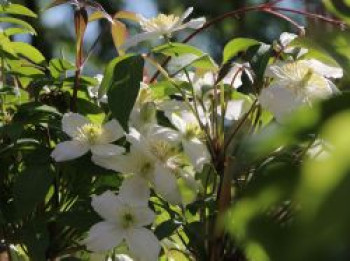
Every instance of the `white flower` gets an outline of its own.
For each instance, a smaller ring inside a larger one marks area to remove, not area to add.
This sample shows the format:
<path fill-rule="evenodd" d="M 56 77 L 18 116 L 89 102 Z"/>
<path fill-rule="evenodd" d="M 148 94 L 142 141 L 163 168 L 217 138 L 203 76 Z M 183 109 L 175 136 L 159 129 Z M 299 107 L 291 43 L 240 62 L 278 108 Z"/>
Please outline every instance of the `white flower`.
<path fill-rule="evenodd" d="M 287 32 L 283 32 L 280 36 L 279 42 L 280 46 L 278 46 L 278 52 L 281 48 L 282 49 L 284 53 L 291 54 L 295 53 L 295 51 L 298 51 L 297 55 L 297 57 L 300 57 L 307 53 L 308 53 L 308 49 L 304 48 L 301 48 L 298 50 L 297 47 L 289 46 L 297 37 L 298 39 L 298 35 L 291 33 Z"/>
<path fill-rule="evenodd" d="M 112 258 L 113 257 L 108 257 L 108 259 L 106 259 L 106 254 L 96 253 L 91 253 L 89 257 L 89 261 L 132 261 L 134 260 L 127 255 L 123 254 L 117 254 Z"/>
<path fill-rule="evenodd" d="M 129 120 L 129 126 L 135 127 L 142 132 L 148 129 L 148 127 L 153 125 L 157 123 L 156 114 L 156 106 L 153 100 L 152 93 L 150 87 L 146 83 L 142 82 L 140 84 L 140 90 L 136 101 L 130 115 Z"/>
<path fill-rule="evenodd" d="M 102 98 L 98 99 L 98 94 L 100 86 L 102 82 L 104 76 L 102 74 L 98 74 L 94 77 L 98 82 L 99 83 L 95 86 L 90 86 L 87 88 L 89 96 L 93 99 L 97 99 L 99 102 L 106 103 L 108 102 L 108 99 L 106 94 L 103 95 Z"/>
<path fill-rule="evenodd" d="M 201 141 L 199 137 L 201 132 L 199 125 L 195 122 L 185 122 L 184 120 L 174 113 L 173 113 L 171 117 L 171 121 L 173 125 L 177 128 L 181 136 L 182 145 L 185 153 L 189 158 L 193 166 L 197 172 L 201 172 L 205 164 L 210 162 L 211 158 L 206 145 Z"/>
<path fill-rule="evenodd" d="M 143 41 L 161 37 L 171 37 L 173 33 L 187 28 L 197 29 L 203 26 L 206 21 L 205 18 L 201 18 L 193 19 L 185 23 L 184 22 L 193 11 L 192 7 L 186 10 L 184 14 L 180 17 L 174 15 L 170 15 L 160 14 L 156 17 L 150 19 L 140 16 L 140 26 L 144 32 L 136 35 L 127 40 L 125 44 L 121 47 L 124 49 L 127 49 L 138 44 Z"/>
<path fill-rule="evenodd" d="M 160 251 L 160 245 L 158 240 L 152 232 L 143 227 L 152 223 L 155 217 L 154 212 L 148 208 L 148 202 L 150 194 L 148 187 L 141 179 L 128 179 L 123 182 L 117 197 L 112 191 L 107 191 L 101 195 L 92 197 L 92 208 L 105 220 L 94 225 L 90 230 L 87 238 L 85 241 L 88 250 L 98 252 L 111 250 L 125 241 L 131 254 L 138 260 L 145 261 L 153 261 L 158 260 L 158 256 Z"/>
<path fill-rule="evenodd" d="M 62 119 L 62 128 L 65 133 L 72 138 L 72 140 L 59 143 L 51 154 L 55 161 L 59 162 L 71 160 L 86 154 L 90 149 L 93 155 L 107 156 L 116 155 L 123 153 L 125 149 L 119 146 L 111 144 L 113 142 L 121 138 L 125 134 L 122 128 L 116 120 L 112 120 L 103 125 L 92 123 L 87 119 L 81 115 L 76 113 L 66 113 Z"/>
<path fill-rule="evenodd" d="M 273 78 L 272 84 L 268 87 L 263 89 L 260 94 L 259 99 L 260 104 L 265 108 L 271 111 L 274 115 L 277 121 L 281 122 L 285 116 L 289 114 L 296 109 L 303 105 L 311 106 L 312 101 L 326 98 L 334 94 L 339 92 L 333 83 L 327 78 L 338 78 L 342 77 L 343 73 L 342 69 L 338 67 L 332 67 L 324 64 L 316 60 L 301 60 L 293 62 L 282 62 L 272 65 L 267 69 L 266 76 Z"/>
<path fill-rule="evenodd" d="M 134 178 L 141 179 L 151 183 L 157 193 L 159 194 L 171 204 L 177 204 L 181 203 L 181 196 L 177 184 L 177 179 L 174 172 L 176 170 L 173 161 L 175 155 L 174 150 L 174 143 L 176 144 L 179 135 L 174 131 L 170 129 L 157 126 L 153 126 L 147 133 L 142 134 L 132 127 L 126 137 L 131 144 L 130 153 L 124 155 L 109 157 L 103 157 L 94 155 L 92 159 L 94 163 L 105 168 L 126 174 L 133 174 Z"/>

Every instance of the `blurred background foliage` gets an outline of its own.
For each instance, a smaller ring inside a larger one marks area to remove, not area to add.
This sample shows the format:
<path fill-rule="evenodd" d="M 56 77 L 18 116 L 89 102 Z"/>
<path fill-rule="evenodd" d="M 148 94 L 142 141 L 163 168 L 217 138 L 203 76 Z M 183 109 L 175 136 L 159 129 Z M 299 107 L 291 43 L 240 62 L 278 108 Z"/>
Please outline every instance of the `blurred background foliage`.
<path fill-rule="evenodd" d="M 64 5 L 43 11 L 50 2 L 49 0 L 16 0 L 15 2 L 26 6 L 39 14 L 39 19 L 27 19 L 38 30 L 38 36 L 31 37 L 27 35 L 17 36 L 16 40 L 32 42 L 48 59 L 62 55 L 73 60 L 74 46 L 73 7 L 68 5 Z M 269 43 L 278 38 L 283 31 L 297 32 L 289 23 L 269 14 L 253 12 L 243 16 L 238 16 L 234 19 L 227 19 L 194 38 L 191 43 L 209 53 L 217 60 L 221 59 L 221 51 L 225 44 L 234 37 L 251 37 L 261 41 Z M 98 2 L 104 7 L 107 12 L 112 14 L 120 10 L 128 10 L 140 13 L 147 17 L 152 17 L 159 12 L 168 13 L 182 13 L 187 7 L 194 6 L 193 17 L 204 16 L 209 20 L 226 12 L 250 5 L 259 4 L 269 1 L 257 0 L 169 0 L 99 0 Z M 84 73 L 96 73 L 103 72 L 103 65 L 116 55 L 112 40 L 108 32 L 108 23 L 104 20 L 99 20 L 89 24 L 85 39 L 85 47 L 87 51 L 101 32 L 107 35 L 101 38 L 90 61 Z M 330 50 L 340 51 L 349 40 L 345 33 L 341 33 L 338 27 L 315 20 L 306 19 L 302 16 L 287 14 L 296 21 L 307 28 L 307 36 L 318 40 L 314 41 L 333 39 Z M 278 5 L 291 8 L 299 9 L 326 15 L 327 14 L 321 0 L 284 0 Z M 131 34 L 138 30 L 136 26 L 130 25 L 129 29 Z M 176 35 L 180 40 L 186 38 L 186 32 Z M 349 55 L 342 52 L 341 57 Z M 325 33 L 331 35 L 326 37 Z"/>

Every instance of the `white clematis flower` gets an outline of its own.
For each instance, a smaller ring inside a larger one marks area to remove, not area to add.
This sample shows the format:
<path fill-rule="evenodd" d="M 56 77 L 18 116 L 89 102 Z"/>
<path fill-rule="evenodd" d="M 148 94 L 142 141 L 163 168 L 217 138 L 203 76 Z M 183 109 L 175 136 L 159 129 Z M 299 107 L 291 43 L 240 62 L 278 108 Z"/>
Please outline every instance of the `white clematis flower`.
<path fill-rule="evenodd" d="M 335 85 L 327 78 L 338 78 L 342 77 L 343 73 L 342 69 L 338 67 L 332 67 L 324 64 L 316 60 L 300 60 L 293 62 L 282 62 L 272 65 L 267 69 L 266 76 L 273 78 L 273 82 L 269 87 L 262 90 L 259 97 L 260 104 L 265 108 L 271 111 L 274 115 L 277 121 L 281 122 L 285 116 L 289 114 L 296 109 L 303 105 L 311 106 L 312 101 L 319 99 L 323 99 L 339 92 Z"/>
<path fill-rule="evenodd" d="M 193 11 L 192 7 L 186 10 L 184 14 L 180 17 L 174 15 L 170 15 L 160 14 L 156 17 L 150 19 L 140 16 L 140 26 L 144 32 L 136 35 L 127 40 L 125 44 L 121 47 L 124 49 L 127 49 L 138 44 L 143 41 L 150 40 L 155 38 L 164 37 L 171 37 L 173 33 L 187 28 L 197 29 L 203 26 L 206 21 L 205 18 L 190 19 L 190 21 L 183 23 L 189 16 Z"/>
<path fill-rule="evenodd" d="M 126 174 L 133 174 L 133 178 L 137 179 L 141 179 L 153 186 L 155 191 L 163 197 L 171 204 L 181 204 L 181 196 L 177 185 L 176 168 L 174 165 L 174 144 L 176 144 L 178 140 L 178 134 L 174 131 L 168 128 L 164 128 L 159 126 L 154 126 L 146 133 L 142 134 L 132 127 L 126 137 L 131 144 L 130 153 L 124 155 L 109 157 L 102 157 L 97 155 L 93 155 L 92 159 L 94 163 L 102 167 Z"/>
<path fill-rule="evenodd" d="M 76 159 L 91 150 L 93 155 L 105 156 L 118 155 L 124 153 L 125 149 L 119 146 L 111 144 L 113 142 L 119 139 L 125 134 L 120 124 L 116 120 L 112 120 L 103 125 L 92 123 L 82 115 L 75 113 L 66 113 L 62 119 L 62 128 L 65 133 L 72 138 L 72 140 L 59 143 L 51 154 L 55 161 L 60 162 Z"/>
<path fill-rule="evenodd" d="M 98 74 L 94 77 L 98 82 L 99 83 L 95 86 L 90 86 L 87 88 L 90 98 L 98 100 L 98 102 L 104 103 L 108 103 L 108 99 L 106 94 L 103 95 L 102 98 L 99 99 L 98 97 L 98 93 L 104 76 L 102 74 Z"/>
<path fill-rule="evenodd" d="M 184 152 L 189 158 L 194 168 L 197 172 L 201 172 L 203 170 L 203 166 L 207 163 L 209 163 L 211 159 L 207 147 L 199 138 L 201 131 L 199 125 L 194 122 L 187 122 L 174 113 L 173 113 L 171 117 L 171 121 L 173 125 L 177 128 L 181 136 L 181 140 Z"/>
<path fill-rule="evenodd" d="M 92 197 L 92 208 L 105 220 L 92 226 L 85 241 L 88 250 L 98 252 L 111 250 L 125 241 L 131 254 L 138 260 L 145 261 L 152 261 L 157 260 L 160 250 L 160 244 L 158 240 L 152 232 L 143 227 L 152 223 L 155 217 L 154 212 L 148 208 L 148 203 L 150 192 L 146 184 L 140 179 L 128 179 L 123 182 L 118 197 L 110 191 L 107 191 L 101 195 Z"/>
<path fill-rule="evenodd" d="M 282 49 L 284 53 L 291 54 L 295 53 L 294 52 L 298 51 L 297 55 L 297 57 L 300 57 L 307 53 L 308 53 L 308 49 L 304 48 L 297 49 L 297 47 L 289 46 L 297 37 L 298 39 L 298 35 L 291 33 L 287 32 L 283 32 L 280 36 L 279 42 L 280 46 L 277 46 L 277 51 L 279 51 Z"/>

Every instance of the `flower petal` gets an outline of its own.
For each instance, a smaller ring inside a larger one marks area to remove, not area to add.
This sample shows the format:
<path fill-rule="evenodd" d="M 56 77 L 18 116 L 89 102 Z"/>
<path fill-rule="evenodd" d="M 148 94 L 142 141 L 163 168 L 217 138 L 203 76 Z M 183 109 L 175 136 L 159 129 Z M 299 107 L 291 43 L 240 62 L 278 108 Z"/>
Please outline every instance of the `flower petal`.
<path fill-rule="evenodd" d="M 152 232 L 147 229 L 143 228 L 133 229 L 129 230 L 126 236 L 126 241 L 128 245 L 130 251 L 138 260 L 143 261 L 153 261 L 157 260 L 161 249 L 160 244 L 158 240 Z"/>
<path fill-rule="evenodd" d="M 56 148 L 52 151 L 51 156 L 56 162 L 60 162 L 72 160 L 80 157 L 88 152 L 90 148 L 88 144 L 73 140 L 74 141 L 67 141 L 57 144 Z"/>
<path fill-rule="evenodd" d="M 146 181 L 147 180 L 145 180 L 139 177 L 135 176 L 134 177 L 125 179 L 122 184 L 119 191 L 119 195 L 122 201 L 132 206 L 147 206 L 150 196 L 150 192 L 149 187 Z"/>
<path fill-rule="evenodd" d="M 194 168 L 197 172 L 202 172 L 203 168 L 205 164 L 210 162 L 210 155 L 207 148 L 205 144 L 200 141 L 200 140 L 195 138 L 195 139 L 188 140 L 184 140 L 183 143 L 183 147 L 184 151 L 189 158 Z"/>
<path fill-rule="evenodd" d="M 103 144 L 104 143 L 110 143 L 115 141 L 119 139 L 124 136 L 124 131 L 119 122 L 114 119 L 104 124 L 103 128 L 102 139 Z"/>
<path fill-rule="evenodd" d="M 134 167 L 134 163 L 132 159 L 129 155 L 122 155 L 112 156 L 106 157 L 92 154 L 92 161 L 97 165 L 102 167 L 106 169 L 113 170 L 117 172 L 124 173 L 124 174 L 133 173 Z"/>
<path fill-rule="evenodd" d="M 199 18 L 193 19 L 192 19 L 188 22 L 181 25 L 176 28 L 176 31 L 181 30 L 186 28 L 197 29 L 201 28 L 206 22 L 206 18 L 202 17 Z"/>
<path fill-rule="evenodd" d="M 96 212 L 103 218 L 111 222 L 116 222 L 118 218 L 118 214 L 122 209 L 122 201 L 112 192 L 108 190 L 107 191 L 100 195 L 96 196 L 96 195 L 92 196 L 91 206 L 92 206 L 95 211 Z"/>
<path fill-rule="evenodd" d="M 84 242 L 86 245 L 88 250 L 96 252 L 106 251 L 111 250 L 115 247 L 121 243 L 124 238 L 124 234 L 122 230 L 118 229 L 114 224 L 107 222 L 100 222 L 91 227 L 88 236 Z"/>
<path fill-rule="evenodd" d="M 147 207 L 137 207 L 132 210 L 135 217 L 135 222 L 137 223 L 133 224 L 137 227 L 142 227 L 150 224 L 153 223 L 153 222 L 155 218 L 155 214 L 152 210 Z"/>
<path fill-rule="evenodd" d="M 103 157 L 107 157 L 120 155 L 124 153 L 125 152 L 125 148 L 117 145 L 111 144 L 104 144 L 100 145 L 93 145 L 91 148 L 91 150 L 92 154 L 98 156 Z"/>
<path fill-rule="evenodd" d="M 127 40 L 126 41 L 120 48 L 124 50 L 126 50 L 130 48 L 131 47 L 135 46 L 141 42 L 147 40 L 151 40 L 160 36 L 161 36 L 159 32 L 147 32 L 143 33 L 137 34 Z"/>
<path fill-rule="evenodd" d="M 153 181 L 156 192 L 158 193 L 171 204 L 180 204 L 181 202 L 181 195 L 177 185 L 177 181 L 175 176 L 171 171 L 170 169 L 166 168 L 162 165 L 157 163 L 155 168 L 154 175 L 154 179 Z"/>
<path fill-rule="evenodd" d="M 311 60 L 305 60 L 304 62 L 317 73 L 327 78 L 342 78 L 343 76 L 343 70 L 342 68 L 333 66 L 327 65 L 319 61 L 314 59 L 309 59 Z"/>
<path fill-rule="evenodd" d="M 173 125 L 183 134 L 185 134 L 186 130 L 186 122 L 183 121 L 179 116 L 174 113 L 172 113 L 170 120 Z"/>
<path fill-rule="evenodd" d="M 190 8 L 187 8 L 185 12 L 182 15 L 178 21 L 173 27 L 173 28 L 177 28 L 177 27 L 182 25 L 185 20 L 190 16 L 193 11 L 193 7 L 188 7 Z"/>
<path fill-rule="evenodd" d="M 90 122 L 88 119 L 81 115 L 77 113 L 65 113 L 62 119 L 62 128 L 64 132 L 68 135 L 73 138 L 78 134 L 78 129 L 82 127 L 83 125 L 91 123 Z"/>

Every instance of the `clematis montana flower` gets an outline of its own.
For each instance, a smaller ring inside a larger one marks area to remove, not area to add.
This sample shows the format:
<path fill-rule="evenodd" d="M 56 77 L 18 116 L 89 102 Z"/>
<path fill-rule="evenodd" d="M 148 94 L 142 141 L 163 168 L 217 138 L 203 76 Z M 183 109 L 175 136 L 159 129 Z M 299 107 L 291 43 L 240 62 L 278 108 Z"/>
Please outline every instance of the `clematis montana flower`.
<path fill-rule="evenodd" d="M 102 126 L 91 122 L 82 115 L 75 113 L 66 113 L 62 119 L 62 128 L 65 133 L 72 138 L 72 140 L 59 143 L 51 154 L 55 161 L 60 162 L 76 159 L 91 150 L 93 155 L 108 156 L 122 154 L 125 150 L 124 148 L 111 143 L 121 138 L 125 134 L 119 123 L 115 120 L 111 120 Z"/>
<path fill-rule="evenodd" d="M 205 18 L 190 19 L 190 21 L 183 23 L 189 16 L 193 11 L 192 7 L 186 10 L 184 14 L 180 17 L 174 15 L 170 15 L 160 14 L 156 17 L 150 19 L 140 16 L 140 25 L 143 31 L 143 33 L 138 34 L 130 38 L 126 42 L 122 47 L 123 49 L 127 49 L 138 44 L 143 41 L 149 40 L 161 37 L 171 37 L 173 33 L 187 28 L 197 29 L 203 26 L 206 21 Z"/>
<path fill-rule="evenodd" d="M 277 121 L 281 122 L 285 116 L 289 114 L 296 109 L 303 105 L 311 106 L 313 101 L 319 99 L 323 99 L 339 92 L 333 83 L 328 78 L 340 78 L 343 76 L 343 72 L 341 68 L 328 66 L 316 60 L 300 60 L 293 62 L 282 62 L 272 65 L 267 69 L 266 76 L 273 78 L 272 84 L 268 87 L 263 89 L 259 97 L 260 104 L 265 108 L 271 111 L 274 115 Z"/>
<path fill-rule="evenodd" d="M 171 204 L 181 204 L 181 196 L 177 184 L 177 179 L 174 171 L 177 167 L 173 165 L 173 159 L 176 154 L 174 151 L 174 143 L 176 143 L 178 139 L 178 133 L 170 129 L 158 126 L 154 126 L 146 133 L 141 134 L 136 129 L 132 128 L 127 136 L 128 141 L 131 143 L 130 154 L 108 157 L 102 157 L 97 155 L 93 155 L 92 159 L 94 163 L 105 168 L 126 174 L 132 174 L 134 179 L 141 179 L 153 186 L 156 192 L 166 199 Z"/>
<path fill-rule="evenodd" d="M 103 95 L 103 97 L 99 99 L 98 97 L 98 93 L 104 76 L 101 74 L 97 74 L 94 78 L 98 81 L 98 85 L 94 86 L 89 86 L 88 89 L 88 93 L 90 97 L 90 98 L 98 100 L 98 102 L 105 103 L 109 102 L 108 101 L 107 94 Z"/>
<path fill-rule="evenodd" d="M 154 212 L 148 208 L 148 203 L 150 192 L 146 184 L 140 179 L 125 179 L 117 196 L 109 190 L 101 195 L 92 197 L 92 208 L 105 220 L 92 226 L 84 243 L 89 251 L 99 252 L 111 250 L 125 241 L 132 256 L 141 261 L 151 261 L 158 260 L 158 256 L 160 251 L 160 245 L 158 240 L 152 232 L 143 227 L 152 223 L 155 217 Z"/>
<path fill-rule="evenodd" d="M 174 113 L 173 113 L 171 117 L 171 121 L 173 125 L 177 128 L 181 136 L 182 145 L 185 153 L 190 160 L 196 171 L 201 172 L 205 164 L 210 162 L 210 155 L 208 151 L 207 147 L 199 138 L 201 131 L 199 125 L 194 122 L 187 122 Z"/>

